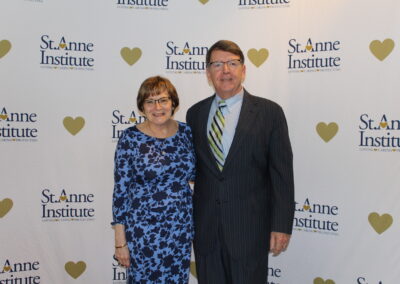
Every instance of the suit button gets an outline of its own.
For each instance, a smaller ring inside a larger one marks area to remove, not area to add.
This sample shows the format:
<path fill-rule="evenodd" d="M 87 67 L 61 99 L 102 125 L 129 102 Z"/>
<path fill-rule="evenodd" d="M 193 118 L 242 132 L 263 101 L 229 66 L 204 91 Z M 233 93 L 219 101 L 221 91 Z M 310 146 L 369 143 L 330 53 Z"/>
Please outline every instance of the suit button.
<path fill-rule="evenodd" d="M 218 205 L 222 204 L 220 203 L 222 202 L 218 199 L 216 199 L 217 206 Z"/>

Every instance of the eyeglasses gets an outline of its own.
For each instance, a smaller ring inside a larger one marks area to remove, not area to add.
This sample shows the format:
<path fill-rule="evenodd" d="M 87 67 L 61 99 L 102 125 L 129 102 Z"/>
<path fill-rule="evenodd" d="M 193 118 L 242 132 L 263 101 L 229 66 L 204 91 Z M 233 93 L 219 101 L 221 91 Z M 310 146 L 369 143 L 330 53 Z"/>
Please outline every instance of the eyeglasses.
<path fill-rule="evenodd" d="M 218 61 L 210 62 L 209 65 L 213 70 L 221 70 L 224 66 L 226 63 L 229 68 L 234 69 L 238 68 L 242 63 L 243 62 L 239 59 L 231 59 L 233 60 L 223 61 Z"/>
<path fill-rule="evenodd" d="M 160 106 L 167 106 L 170 100 L 170 97 L 161 97 L 163 98 L 155 99 L 148 99 L 143 102 L 148 106 L 152 107 L 156 105 L 157 102 Z"/>

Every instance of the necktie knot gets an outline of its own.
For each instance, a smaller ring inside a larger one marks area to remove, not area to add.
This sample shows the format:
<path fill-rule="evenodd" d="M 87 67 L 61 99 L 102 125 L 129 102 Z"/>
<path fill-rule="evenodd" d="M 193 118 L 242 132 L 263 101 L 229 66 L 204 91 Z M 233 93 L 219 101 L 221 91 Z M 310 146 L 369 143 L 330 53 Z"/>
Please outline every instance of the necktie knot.
<path fill-rule="evenodd" d="M 220 100 L 218 103 L 218 108 L 222 109 L 222 108 L 227 106 L 226 101 L 224 100 Z"/>

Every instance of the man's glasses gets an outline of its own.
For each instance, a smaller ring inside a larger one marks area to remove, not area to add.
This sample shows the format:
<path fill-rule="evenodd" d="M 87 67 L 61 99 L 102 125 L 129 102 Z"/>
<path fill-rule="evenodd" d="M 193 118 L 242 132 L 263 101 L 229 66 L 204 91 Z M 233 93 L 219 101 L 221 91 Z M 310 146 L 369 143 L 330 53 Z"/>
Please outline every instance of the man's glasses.
<path fill-rule="evenodd" d="M 167 106 L 170 100 L 170 97 L 161 97 L 163 98 L 155 99 L 146 99 L 144 102 L 146 105 L 151 107 L 156 105 L 157 102 L 160 106 Z"/>
<path fill-rule="evenodd" d="M 214 70 L 220 70 L 224 67 L 225 63 L 229 68 L 234 69 L 238 68 L 242 63 L 240 59 L 231 59 L 233 60 L 225 61 L 218 61 L 210 62 L 208 66 Z"/>

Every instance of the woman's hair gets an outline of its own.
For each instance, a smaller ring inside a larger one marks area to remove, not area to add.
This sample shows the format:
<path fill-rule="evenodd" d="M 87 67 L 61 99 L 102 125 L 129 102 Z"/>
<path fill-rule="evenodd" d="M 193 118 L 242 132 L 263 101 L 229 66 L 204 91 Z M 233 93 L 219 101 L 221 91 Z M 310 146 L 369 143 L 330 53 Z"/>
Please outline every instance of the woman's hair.
<path fill-rule="evenodd" d="M 166 90 L 172 102 L 172 114 L 174 114 L 175 110 L 179 105 L 179 100 L 178 95 L 176 89 L 172 83 L 167 79 L 163 77 L 159 76 L 153 76 L 155 77 L 150 77 L 143 81 L 139 89 L 137 97 L 137 106 L 140 111 L 144 113 L 144 104 L 145 100 L 152 96 L 157 96 Z"/>

